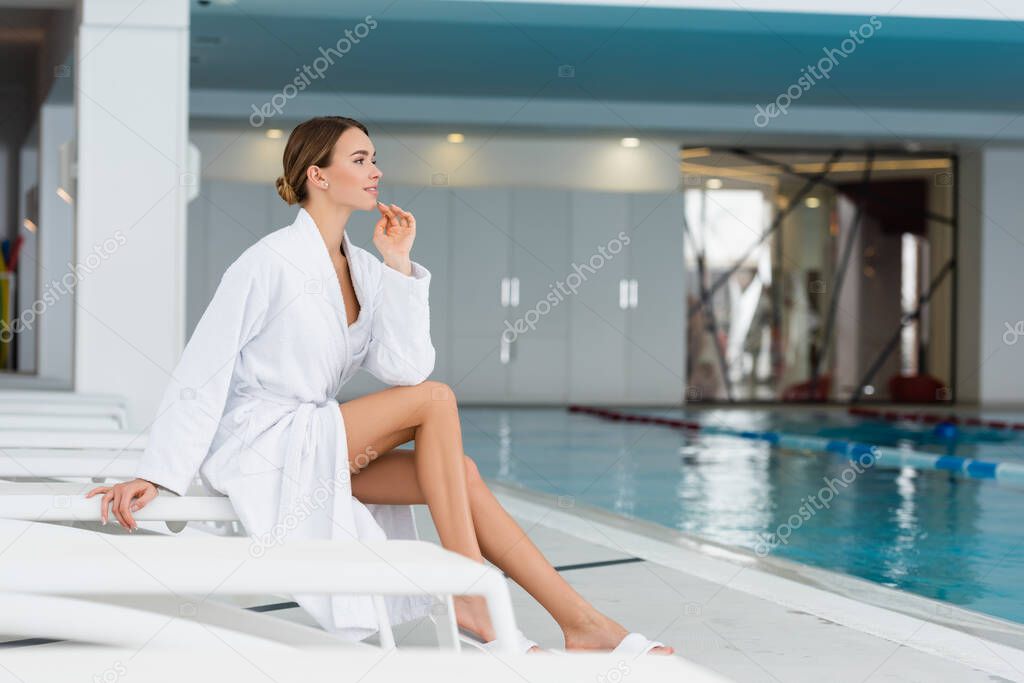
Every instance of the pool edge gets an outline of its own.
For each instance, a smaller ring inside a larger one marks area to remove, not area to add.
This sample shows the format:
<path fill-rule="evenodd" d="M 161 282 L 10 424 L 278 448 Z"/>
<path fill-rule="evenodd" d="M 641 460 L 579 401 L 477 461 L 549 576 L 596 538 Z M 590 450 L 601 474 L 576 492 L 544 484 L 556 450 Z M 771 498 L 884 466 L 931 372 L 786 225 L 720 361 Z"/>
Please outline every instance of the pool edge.
<path fill-rule="evenodd" d="M 599 508 L 488 478 L 488 483 L 510 513 L 516 517 L 731 588 L 881 638 L 987 672 L 1016 679 L 1024 668 L 1024 625 L 850 576 L 775 557 L 762 558 L 745 549 L 712 542 L 647 521 L 628 518 Z"/>

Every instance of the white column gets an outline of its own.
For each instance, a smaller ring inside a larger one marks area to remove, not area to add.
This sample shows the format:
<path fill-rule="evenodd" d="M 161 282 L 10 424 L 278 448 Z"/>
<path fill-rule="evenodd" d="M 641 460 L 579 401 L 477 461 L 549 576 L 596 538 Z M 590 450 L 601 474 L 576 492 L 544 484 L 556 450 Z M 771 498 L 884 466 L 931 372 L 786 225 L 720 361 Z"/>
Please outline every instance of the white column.
<path fill-rule="evenodd" d="M 75 259 L 78 278 L 76 289 L 74 377 L 76 391 L 124 394 L 129 400 L 130 427 L 143 429 L 155 418 L 159 400 L 184 345 L 184 298 L 188 113 L 189 9 L 187 0 L 164 0 L 139 4 L 136 0 L 79 0 L 74 64 L 78 167 Z"/>
<path fill-rule="evenodd" d="M 1024 195 L 1020 186 L 1021 173 L 1024 168 L 1024 148 L 986 147 L 980 153 L 981 180 L 980 205 L 976 207 L 980 256 L 977 273 L 961 273 L 961 278 L 975 276 L 979 280 L 978 294 L 980 301 L 978 351 L 968 359 L 974 366 L 964 370 L 977 372 L 980 403 L 989 405 L 1008 404 L 1024 404 L 1024 265 Z"/>

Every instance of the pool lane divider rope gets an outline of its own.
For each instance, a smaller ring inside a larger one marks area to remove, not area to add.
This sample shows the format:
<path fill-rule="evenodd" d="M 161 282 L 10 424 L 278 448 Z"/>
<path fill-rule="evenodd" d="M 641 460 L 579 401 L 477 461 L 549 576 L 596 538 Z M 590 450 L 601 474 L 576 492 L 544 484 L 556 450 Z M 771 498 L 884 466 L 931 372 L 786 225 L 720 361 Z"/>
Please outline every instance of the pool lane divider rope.
<path fill-rule="evenodd" d="M 950 455 L 942 455 L 905 448 L 891 447 L 839 439 L 781 432 L 744 430 L 703 424 L 693 421 L 626 413 L 606 409 L 569 404 L 568 412 L 585 414 L 613 421 L 659 425 L 687 431 L 726 436 L 765 442 L 787 449 L 831 453 L 858 460 L 866 466 L 880 466 L 886 468 L 907 467 L 947 471 L 974 479 L 992 479 L 1024 485 L 1024 464 L 985 461 Z"/>
<path fill-rule="evenodd" d="M 961 417 L 953 414 L 941 415 L 933 413 L 888 411 L 854 406 L 848 409 L 849 414 L 854 416 L 889 421 L 904 421 L 921 422 L 927 424 L 937 424 L 945 422 L 960 426 L 981 427 L 997 430 L 1003 430 L 1024 431 L 1024 423 L 1014 423 L 997 420 L 983 420 L 977 417 Z"/>

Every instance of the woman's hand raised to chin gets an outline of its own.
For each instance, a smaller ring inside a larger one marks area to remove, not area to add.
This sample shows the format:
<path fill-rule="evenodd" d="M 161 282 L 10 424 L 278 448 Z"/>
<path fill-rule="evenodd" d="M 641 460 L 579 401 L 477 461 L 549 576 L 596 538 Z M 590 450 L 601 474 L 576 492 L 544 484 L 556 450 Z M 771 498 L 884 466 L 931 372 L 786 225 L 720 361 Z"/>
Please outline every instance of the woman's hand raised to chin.
<path fill-rule="evenodd" d="M 413 215 L 394 204 L 388 205 L 378 202 L 377 207 L 383 216 L 376 224 L 373 237 L 374 244 L 382 256 L 385 264 L 397 270 L 404 275 L 411 275 L 410 252 L 416 235 L 416 222 Z"/>

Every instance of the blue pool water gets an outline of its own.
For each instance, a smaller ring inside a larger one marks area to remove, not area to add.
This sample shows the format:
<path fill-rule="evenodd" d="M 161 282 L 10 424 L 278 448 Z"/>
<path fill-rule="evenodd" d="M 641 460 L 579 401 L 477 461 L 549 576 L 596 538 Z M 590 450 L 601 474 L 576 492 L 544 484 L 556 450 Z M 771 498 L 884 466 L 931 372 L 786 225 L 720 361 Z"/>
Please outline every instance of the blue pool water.
<path fill-rule="evenodd" d="M 1024 624 L 1024 489 L 983 479 L 971 480 L 940 471 L 869 468 L 851 471 L 850 461 L 837 455 L 798 453 L 735 437 L 687 433 L 659 425 L 612 422 L 560 409 L 489 409 L 465 407 L 460 411 L 465 451 L 475 458 L 484 477 L 552 494 L 570 496 L 579 502 L 677 529 L 706 539 L 849 574 Z M 953 442 L 936 437 L 932 426 L 853 419 L 842 414 L 788 413 L 784 416 L 762 411 L 707 411 L 684 416 L 680 411 L 634 411 L 744 429 L 787 431 L 887 445 L 911 444 L 917 449 L 989 460 L 1024 462 L 1024 434 L 964 427 Z"/>

